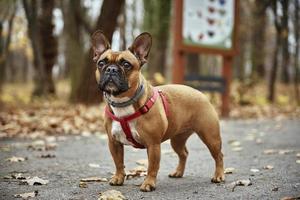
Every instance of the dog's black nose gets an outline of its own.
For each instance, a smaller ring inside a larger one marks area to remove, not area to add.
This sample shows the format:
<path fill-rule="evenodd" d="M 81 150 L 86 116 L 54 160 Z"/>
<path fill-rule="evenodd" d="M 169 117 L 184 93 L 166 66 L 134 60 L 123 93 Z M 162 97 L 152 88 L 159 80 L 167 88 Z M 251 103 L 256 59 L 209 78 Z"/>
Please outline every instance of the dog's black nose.
<path fill-rule="evenodd" d="M 116 73 L 120 70 L 119 69 L 116 65 L 111 65 L 107 67 L 106 72 L 109 73 Z"/>

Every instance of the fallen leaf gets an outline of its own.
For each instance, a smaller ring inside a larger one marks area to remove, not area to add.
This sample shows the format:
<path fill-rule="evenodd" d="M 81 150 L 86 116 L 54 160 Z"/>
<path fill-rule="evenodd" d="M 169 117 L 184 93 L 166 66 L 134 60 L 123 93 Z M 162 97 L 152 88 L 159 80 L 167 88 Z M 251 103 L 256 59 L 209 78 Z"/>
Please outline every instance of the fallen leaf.
<path fill-rule="evenodd" d="M 22 162 L 28 159 L 26 158 L 28 157 L 22 158 L 24 157 L 19 157 L 13 156 L 13 157 L 6 159 L 10 162 Z"/>
<path fill-rule="evenodd" d="M 243 148 L 241 147 L 233 147 L 232 150 L 233 151 L 239 152 L 243 150 Z"/>
<path fill-rule="evenodd" d="M 296 163 L 299 164 L 300 164 L 300 160 L 296 160 Z"/>
<path fill-rule="evenodd" d="M 7 152 L 11 151 L 11 147 L 9 146 L 0 146 L 0 151 Z"/>
<path fill-rule="evenodd" d="M 38 191 L 37 190 L 33 192 L 19 194 L 15 194 L 14 197 L 19 198 L 26 199 L 30 198 L 35 197 L 38 195 Z"/>
<path fill-rule="evenodd" d="M 251 169 L 250 170 L 250 171 L 256 173 L 260 171 L 261 170 L 253 168 Z"/>
<path fill-rule="evenodd" d="M 266 170 L 274 169 L 274 166 L 272 165 L 267 165 L 262 168 L 264 169 L 268 169 Z"/>
<path fill-rule="evenodd" d="M 284 197 L 280 199 L 282 200 L 295 200 L 300 198 L 300 196 L 296 197 Z"/>
<path fill-rule="evenodd" d="M 92 135 L 91 132 L 87 131 L 83 131 L 81 135 L 84 137 L 90 137 Z"/>
<path fill-rule="evenodd" d="M 284 150 L 279 150 L 278 154 L 281 155 L 289 154 L 294 152 L 294 150 L 286 149 Z"/>
<path fill-rule="evenodd" d="M 148 160 L 146 159 L 139 159 L 141 160 L 137 160 L 136 162 L 138 165 L 147 166 L 148 166 Z"/>
<path fill-rule="evenodd" d="M 94 168 L 100 168 L 100 165 L 98 164 L 93 163 L 89 163 L 89 167 Z"/>
<path fill-rule="evenodd" d="M 275 154 L 278 153 L 278 150 L 272 149 L 267 149 L 263 151 L 264 154 L 269 155 Z"/>
<path fill-rule="evenodd" d="M 84 178 L 79 181 L 83 182 L 106 182 L 109 180 L 107 178 L 95 177 L 87 177 L 89 178 Z"/>
<path fill-rule="evenodd" d="M 235 187 L 238 186 L 248 186 L 252 185 L 252 183 L 250 179 L 246 179 L 244 180 L 238 180 L 231 183 L 230 186 L 232 186 L 232 192 L 234 192 Z"/>
<path fill-rule="evenodd" d="M 7 176 L 3 176 L 3 179 L 13 179 L 11 175 L 5 175 Z"/>
<path fill-rule="evenodd" d="M 235 170 L 235 168 L 231 167 L 227 167 L 229 168 L 225 168 L 224 173 L 227 174 L 232 174 Z"/>
<path fill-rule="evenodd" d="M 0 116 L 0 137 L 10 137 L 19 136 L 25 138 L 35 139 L 40 138 L 45 138 L 47 142 L 54 141 L 52 134 L 79 134 L 85 132 L 89 132 L 92 134 L 97 131 L 100 132 L 104 131 L 102 114 L 105 106 L 94 106 L 74 105 L 53 101 L 47 101 L 36 104 L 37 103 L 32 104 L 28 107 L 20 106 L 15 107 L 12 109 L 4 109 L 4 113 L 1 109 Z M 48 139 L 44 137 L 49 135 L 53 138 Z M 22 98 L 25 95 L 21 94 Z"/>
<path fill-rule="evenodd" d="M 300 153 L 298 153 L 297 152 L 296 157 L 300 158 Z"/>
<path fill-rule="evenodd" d="M 53 154 L 43 154 L 39 157 L 44 158 L 54 158 L 57 156 Z"/>
<path fill-rule="evenodd" d="M 55 150 L 57 146 L 57 143 L 48 143 L 47 145 L 46 143 L 45 149 L 46 151 L 51 150 Z"/>
<path fill-rule="evenodd" d="M 35 185 L 45 185 L 49 183 L 49 181 L 47 180 L 42 179 L 36 176 L 35 177 L 27 179 L 22 181 L 23 184 L 32 185 L 30 186 Z"/>
<path fill-rule="evenodd" d="M 47 143 L 51 143 L 56 142 L 56 137 L 54 136 L 47 136 L 45 139 Z"/>
<path fill-rule="evenodd" d="M 262 139 L 258 138 L 255 140 L 256 145 L 257 144 L 262 144 L 263 143 Z"/>
<path fill-rule="evenodd" d="M 87 182 L 84 182 L 80 181 L 79 186 L 81 188 L 87 188 L 88 187 Z"/>
<path fill-rule="evenodd" d="M 55 150 L 55 149 L 57 146 L 57 144 L 53 142 L 47 143 L 45 141 L 41 140 L 38 140 L 31 143 L 31 144 L 27 146 L 27 149 L 37 151 L 42 151 Z"/>
<path fill-rule="evenodd" d="M 271 190 L 273 191 L 278 191 L 279 189 L 280 188 L 276 187 Z"/>
<path fill-rule="evenodd" d="M 136 167 L 128 172 L 126 174 L 126 178 L 127 180 L 133 178 L 138 177 L 142 177 L 147 175 L 147 169 L 143 166 L 138 166 Z"/>
<path fill-rule="evenodd" d="M 8 179 L 14 179 L 23 180 L 27 178 L 22 174 L 24 173 L 15 173 L 8 175 L 3 178 Z"/>
<path fill-rule="evenodd" d="M 68 139 L 64 136 L 58 136 L 57 139 L 57 141 L 66 141 Z"/>
<path fill-rule="evenodd" d="M 241 143 L 239 141 L 235 140 L 229 140 L 228 143 L 230 145 L 233 147 L 237 147 L 241 146 Z"/>
<path fill-rule="evenodd" d="M 45 149 L 45 145 L 46 145 L 45 141 L 41 140 L 37 140 L 33 142 L 27 146 L 27 149 L 38 151 L 44 151 Z"/>
<path fill-rule="evenodd" d="M 119 191 L 115 190 L 107 190 L 109 191 L 101 192 L 99 197 L 98 200 L 124 200 L 126 199 L 124 195 Z"/>
<path fill-rule="evenodd" d="M 238 180 L 237 183 L 238 186 L 247 186 L 252 185 L 252 183 L 250 179 L 247 179 L 243 180 Z"/>
<path fill-rule="evenodd" d="M 0 132 L 0 139 L 8 137 L 8 134 L 3 132 Z"/>

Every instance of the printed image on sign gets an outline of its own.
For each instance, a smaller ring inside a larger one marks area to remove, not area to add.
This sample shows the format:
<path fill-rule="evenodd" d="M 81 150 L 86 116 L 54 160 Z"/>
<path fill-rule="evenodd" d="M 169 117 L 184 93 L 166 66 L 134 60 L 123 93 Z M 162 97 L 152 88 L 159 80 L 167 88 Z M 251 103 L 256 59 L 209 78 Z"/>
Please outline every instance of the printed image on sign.
<path fill-rule="evenodd" d="M 189 45 L 193 45 L 210 48 L 214 48 L 228 50 L 232 48 L 233 44 L 234 13 L 234 0 L 184 0 L 183 17 L 183 36 L 184 44 Z"/>

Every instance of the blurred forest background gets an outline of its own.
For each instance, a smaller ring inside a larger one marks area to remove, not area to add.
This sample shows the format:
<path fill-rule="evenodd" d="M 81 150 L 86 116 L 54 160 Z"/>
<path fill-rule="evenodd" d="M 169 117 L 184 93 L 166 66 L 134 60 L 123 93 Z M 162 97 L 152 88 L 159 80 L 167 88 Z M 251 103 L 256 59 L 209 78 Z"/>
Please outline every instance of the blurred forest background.
<path fill-rule="evenodd" d="M 69 132 L 76 133 L 84 131 L 91 132 L 100 131 L 102 107 L 98 105 L 101 100 L 101 93 L 97 90 L 94 74 L 95 66 L 92 62 L 90 36 L 96 29 L 101 29 L 112 43 L 112 49 L 117 50 L 122 50 L 127 48 L 138 34 L 144 31 L 151 32 L 154 41 L 148 63 L 144 68 L 143 74 L 155 84 L 171 83 L 172 55 L 172 21 L 174 1 L 169 0 L 15 0 L 0 0 L 0 113 L 1 134 L 13 136 L 20 133 L 36 132 L 41 135 L 50 132 Z M 231 117 L 278 117 L 287 116 L 299 117 L 300 94 L 299 81 L 299 55 L 300 13 L 299 8 L 300 0 L 240 0 L 238 39 L 239 53 L 235 58 L 233 69 L 233 81 L 231 93 Z M 186 57 L 186 74 L 195 73 L 206 75 L 221 75 L 221 56 L 189 54 Z M 210 93 L 209 96 L 217 108 L 220 104 L 219 94 Z"/>

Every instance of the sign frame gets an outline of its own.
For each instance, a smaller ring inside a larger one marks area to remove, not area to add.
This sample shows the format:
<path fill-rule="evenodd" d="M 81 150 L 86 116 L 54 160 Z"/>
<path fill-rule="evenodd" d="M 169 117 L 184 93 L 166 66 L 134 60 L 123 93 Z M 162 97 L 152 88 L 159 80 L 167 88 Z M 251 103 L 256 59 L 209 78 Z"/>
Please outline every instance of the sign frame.
<path fill-rule="evenodd" d="M 173 64 L 172 73 L 173 83 L 181 84 L 184 83 L 185 53 L 212 54 L 217 55 L 221 55 L 223 59 L 222 76 L 225 81 L 225 89 L 222 95 L 222 103 L 221 112 L 222 116 L 226 117 L 229 115 L 230 107 L 229 108 L 230 101 L 229 97 L 230 89 L 230 85 L 232 77 L 232 72 L 233 58 L 238 52 L 238 46 L 237 41 L 238 35 L 239 11 L 239 0 L 234 0 L 234 19 L 232 45 L 231 49 L 223 49 L 185 44 L 183 37 L 183 6 L 184 0 L 175 0 L 174 10 L 173 15 L 174 13 L 173 29 L 174 35 L 173 40 L 174 44 L 173 49 Z"/>

